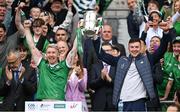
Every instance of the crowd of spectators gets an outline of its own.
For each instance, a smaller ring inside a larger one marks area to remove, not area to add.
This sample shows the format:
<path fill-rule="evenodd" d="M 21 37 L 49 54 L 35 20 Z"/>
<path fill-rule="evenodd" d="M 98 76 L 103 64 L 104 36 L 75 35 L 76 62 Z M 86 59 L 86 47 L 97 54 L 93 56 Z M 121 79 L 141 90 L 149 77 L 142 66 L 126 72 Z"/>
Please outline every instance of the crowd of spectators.
<path fill-rule="evenodd" d="M 129 14 L 127 18 L 127 26 L 130 39 L 128 45 L 128 50 L 127 52 L 122 42 L 118 42 L 118 37 L 113 35 L 112 26 L 104 22 L 94 35 L 88 36 L 84 30 L 82 25 L 82 15 L 92 10 L 98 17 L 102 16 L 105 11 L 112 0 L 31 0 L 0 0 L 0 94 L 1 98 L 0 111 L 23 111 L 25 108 L 25 101 L 81 101 L 83 111 L 157 111 L 165 110 L 169 111 L 174 110 L 178 111 L 180 107 L 180 16 L 180 0 L 127 0 L 127 4 L 129 9 Z M 86 101 L 85 92 L 89 93 L 92 108 L 89 110 Z M 166 100 L 174 101 L 172 105 L 161 104 Z M 125 55 L 128 51 L 129 57 Z M 92 20 L 92 23 L 97 21 Z"/>

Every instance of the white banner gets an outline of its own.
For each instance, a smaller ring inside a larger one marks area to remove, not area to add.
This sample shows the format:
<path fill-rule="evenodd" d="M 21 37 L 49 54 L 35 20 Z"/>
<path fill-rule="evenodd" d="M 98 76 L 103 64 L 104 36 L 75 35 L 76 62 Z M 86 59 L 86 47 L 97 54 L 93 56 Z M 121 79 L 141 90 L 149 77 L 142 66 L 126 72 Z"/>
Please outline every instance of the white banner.
<path fill-rule="evenodd" d="M 25 102 L 25 112 L 82 112 L 82 102 L 72 101 L 29 101 Z"/>

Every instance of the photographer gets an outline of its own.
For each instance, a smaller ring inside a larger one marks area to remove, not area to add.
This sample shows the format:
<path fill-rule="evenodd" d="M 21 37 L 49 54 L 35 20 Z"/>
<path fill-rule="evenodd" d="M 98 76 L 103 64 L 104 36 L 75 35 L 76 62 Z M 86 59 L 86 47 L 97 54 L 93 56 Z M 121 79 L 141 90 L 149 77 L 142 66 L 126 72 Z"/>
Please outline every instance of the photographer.
<path fill-rule="evenodd" d="M 161 15 L 159 11 L 157 10 L 153 10 L 149 15 L 149 19 L 146 23 L 144 31 L 142 33 L 141 37 L 143 37 L 146 43 L 148 50 L 150 47 L 150 41 L 152 37 L 157 36 L 160 38 L 162 38 L 163 30 L 160 28 L 166 25 L 168 23 L 166 22 L 161 22 Z"/>

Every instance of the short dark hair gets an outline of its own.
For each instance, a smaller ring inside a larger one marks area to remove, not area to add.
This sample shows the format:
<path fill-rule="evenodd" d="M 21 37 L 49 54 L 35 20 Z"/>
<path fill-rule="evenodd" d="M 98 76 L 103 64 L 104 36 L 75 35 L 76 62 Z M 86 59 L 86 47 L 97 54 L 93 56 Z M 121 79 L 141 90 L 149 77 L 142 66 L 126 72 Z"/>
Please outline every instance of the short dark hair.
<path fill-rule="evenodd" d="M 112 45 L 108 42 L 104 42 L 103 41 L 102 46 L 108 45 L 112 47 Z"/>
<path fill-rule="evenodd" d="M 158 8 L 159 10 L 159 6 L 160 7 L 158 2 L 155 0 L 151 0 L 148 2 L 148 6 L 151 2 L 151 4 L 155 4 Z"/>
<path fill-rule="evenodd" d="M 37 6 L 33 6 L 32 8 L 31 6 L 30 13 L 31 15 L 32 9 L 39 9 L 41 12 L 41 8 Z"/>
<path fill-rule="evenodd" d="M 58 2 L 61 4 L 63 4 L 63 0 L 53 0 L 53 2 L 51 3 Z"/>
<path fill-rule="evenodd" d="M 139 38 L 132 38 L 129 40 L 129 44 L 132 43 L 138 42 L 141 43 L 141 39 Z"/>
<path fill-rule="evenodd" d="M 6 30 L 6 28 L 4 24 L 2 23 L 0 23 L 0 28 L 2 28 L 5 32 Z"/>
<path fill-rule="evenodd" d="M 56 32 L 59 30 L 64 30 L 67 34 L 68 32 L 65 28 L 59 27 Z"/>
<path fill-rule="evenodd" d="M 39 27 L 43 25 L 45 25 L 45 21 L 43 19 L 39 18 L 38 18 L 34 20 L 32 24 L 33 27 Z"/>
<path fill-rule="evenodd" d="M 114 49 L 118 51 L 118 52 L 121 51 L 121 44 L 117 43 L 115 44 L 113 44 L 112 47 Z"/>
<path fill-rule="evenodd" d="M 161 40 L 161 38 L 157 36 L 154 36 L 150 39 L 152 40 L 154 38 L 159 38 L 157 39 Z"/>

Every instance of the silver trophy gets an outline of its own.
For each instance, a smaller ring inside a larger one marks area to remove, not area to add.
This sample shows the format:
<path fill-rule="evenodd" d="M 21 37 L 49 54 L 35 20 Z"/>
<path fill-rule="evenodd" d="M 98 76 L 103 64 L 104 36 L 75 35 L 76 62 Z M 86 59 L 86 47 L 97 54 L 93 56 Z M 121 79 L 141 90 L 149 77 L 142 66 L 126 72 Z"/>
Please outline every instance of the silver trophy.
<path fill-rule="evenodd" d="M 102 17 L 97 18 L 97 12 L 93 10 L 91 10 L 87 11 L 84 15 L 84 19 L 82 19 L 80 20 L 81 24 L 81 25 L 83 28 L 83 34 L 87 36 L 88 37 L 94 37 L 97 33 L 98 35 L 99 30 L 102 26 Z"/>

